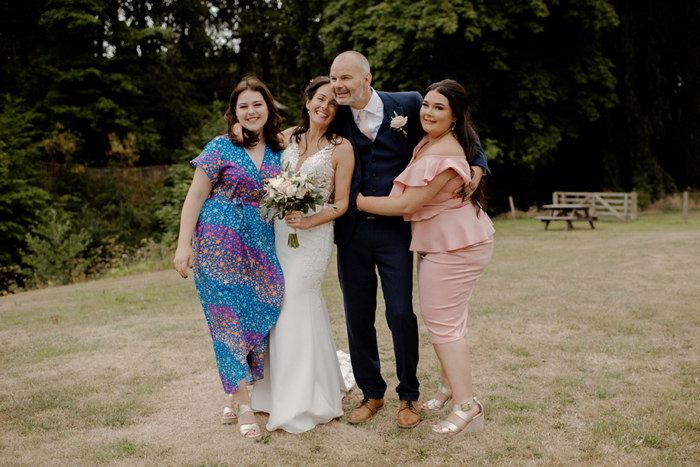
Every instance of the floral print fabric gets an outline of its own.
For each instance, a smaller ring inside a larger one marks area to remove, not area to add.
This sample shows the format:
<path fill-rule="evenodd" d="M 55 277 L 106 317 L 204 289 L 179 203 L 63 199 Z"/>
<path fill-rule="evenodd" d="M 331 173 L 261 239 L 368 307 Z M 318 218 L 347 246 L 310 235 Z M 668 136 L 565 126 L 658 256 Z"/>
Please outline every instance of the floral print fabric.
<path fill-rule="evenodd" d="M 225 392 L 229 394 L 238 391 L 238 382 L 245 378 L 249 383 L 263 378 L 267 336 L 279 316 L 284 290 L 284 278 L 274 250 L 274 234 L 272 222 L 260 216 L 259 203 L 262 197 L 260 190 L 266 181 L 280 173 L 280 153 L 267 148 L 259 171 L 244 149 L 231 143 L 225 134 L 211 141 L 191 164 L 202 169 L 212 182 L 213 187 L 210 196 L 203 205 L 193 238 L 194 260 L 193 271 L 196 286 L 212 336 L 217 365 Z"/>

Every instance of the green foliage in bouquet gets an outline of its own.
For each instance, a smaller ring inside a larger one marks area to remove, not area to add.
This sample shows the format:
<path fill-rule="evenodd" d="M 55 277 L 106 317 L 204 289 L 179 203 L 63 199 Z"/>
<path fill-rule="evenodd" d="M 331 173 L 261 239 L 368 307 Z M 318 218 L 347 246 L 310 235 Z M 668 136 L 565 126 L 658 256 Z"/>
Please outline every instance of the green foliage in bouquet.
<path fill-rule="evenodd" d="M 289 163 L 284 170 L 277 176 L 268 180 L 263 188 L 264 196 L 260 204 L 261 215 L 273 218 L 284 219 L 287 213 L 291 211 L 300 211 L 305 214 L 327 203 L 313 179 L 302 173 L 296 173 L 289 169 Z M 298 238 L 295 229 L 288 237 L 288 247 L 299 248 Z"/>
<path fill-rule="evenodd" d="M 276 177 L 269 179 L 264 188 L 264 196 L 260 204 L 260 211 L 262 215 L 271 218 L 284 219 L 287 212 L 294 211 L 300 211 L 305 214 L 326 203 L 320 190 L 315 184 L 313 178 L 301 173 L 295 173 L 286 166 L 284 171 Z"/>

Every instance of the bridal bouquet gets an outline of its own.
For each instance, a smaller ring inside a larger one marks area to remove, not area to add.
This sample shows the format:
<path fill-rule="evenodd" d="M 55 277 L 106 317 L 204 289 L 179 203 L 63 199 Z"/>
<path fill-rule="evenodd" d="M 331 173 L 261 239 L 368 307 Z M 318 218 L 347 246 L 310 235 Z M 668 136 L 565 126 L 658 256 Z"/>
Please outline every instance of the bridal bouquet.
<path fill-rule="evenodd" d="M 297 210 L 305 214 L 310 210 L 314 210 L 325 203 L 320 189 L 316 187 L 313 180 L 303 173 L 295 173 L 287 168 L 277 176 L 268 180 L 263 189 L 263 198 L 260 204 L 261 215 L 266 215 L 270 218 L 284 219 L 287 212 Z M 288 246 L 295 248 L 299 247 L 296 229 L 288 236 Z"/>

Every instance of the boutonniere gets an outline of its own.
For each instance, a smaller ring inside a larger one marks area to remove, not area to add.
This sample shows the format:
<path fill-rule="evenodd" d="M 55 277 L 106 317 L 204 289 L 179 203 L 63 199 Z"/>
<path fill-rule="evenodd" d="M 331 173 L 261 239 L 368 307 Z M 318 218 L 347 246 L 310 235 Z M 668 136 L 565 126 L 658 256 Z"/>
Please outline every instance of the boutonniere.
<path fill-rule="evenodd" d="M 393 116 L 390 123 L 390 127 L 394 130 L 401 133 L 407 138 L 407 133 L 403 127 L 406 125 L 408 118 L 407 116 L 398 115 L 394 110 L 394 118 Z"/>

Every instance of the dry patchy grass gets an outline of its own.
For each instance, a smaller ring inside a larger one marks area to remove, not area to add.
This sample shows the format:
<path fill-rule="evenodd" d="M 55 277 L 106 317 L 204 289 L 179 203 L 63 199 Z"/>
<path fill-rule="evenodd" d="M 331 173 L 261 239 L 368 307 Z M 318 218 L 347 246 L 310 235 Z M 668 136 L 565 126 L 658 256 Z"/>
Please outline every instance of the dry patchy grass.
<path fill-rule="evenodd" d="M 659 465 L 691 465 L 700 463 L 700 349 L 700 217 L 696 214 L 684 225 L 677 215 L 659 215 L 624 224 L 598 222 L 594 231 L 581 224 L 568 233 L 554 226 L 544 233 L 538 220 L 498 221 L 496 247 L 490 267 L 477 285 L 471 304 L 469 328 L 475 390 L 486 408 L 486 430 L 477 436 L 443 439 L 429 434 L 429 429 L 443 414 L 428 415 L 414 431 L 396 428 L 397 397 L 393 389 L 387 393 L 388 407 L 366 425 L 350 426 L 344 418 L 297 436 L 275 431 L 256 444 L 239 439 L 235 428 L 218 423 L 224 399 L 216 371 L 210 339 L 192 281 L 182 281 L 173 270 L 47 289 L 0 298 L 0 465 L 167 465 L 190 466 L 259 465 Z M 342 304 L 333 265 L 324 287 L 338 349 L 347 349 Z M 426 399 L 437 386 L 438 364 L 422 323 L 419 375 Z M 384 374 L 392 387 L 396 384 L 390 335 L 380 309 L 377 320 Z M 361 398 L 357 388 L 344 399 L 347 411 Z"/>

